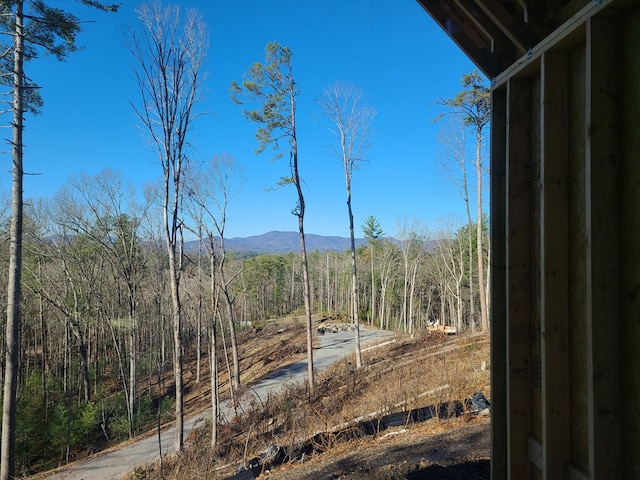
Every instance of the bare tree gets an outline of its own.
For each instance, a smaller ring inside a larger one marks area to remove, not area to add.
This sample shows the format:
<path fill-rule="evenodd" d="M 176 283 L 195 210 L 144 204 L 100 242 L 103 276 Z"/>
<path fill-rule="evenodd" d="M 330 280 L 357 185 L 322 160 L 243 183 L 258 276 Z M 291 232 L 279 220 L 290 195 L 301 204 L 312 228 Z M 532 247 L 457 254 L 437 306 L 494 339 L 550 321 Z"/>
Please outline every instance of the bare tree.
<path fill-rule="evenodd" d="M 193 122 L 197 116 L 195 108 L 200 99 L 199 95 L 202 80 L 201 71 L 208 44 L 204 23 L 199 13 L 193 9 L 188 10 L 185 21 L 181 22 L 179 7 L 163 7 L 158 1 L 139 6 L 137 13 L 143 27 L 141 32 L 131 31 L 128 46 L 137 63 L 135 71 L 142 101 L 141 105 L 133 107 L 151 139 L 163 171 L 163 203 L 164 233 L 169 262 L 169 274 L 173 310 L 172 314 L 173 322 L 176 432 L 175 447 L 178 452 L 184 448 L 184 433 L 182 371 L 183 366 L 182 311 L 179 286 L 181 277 L 181 252 L 178 247 L 182 240 L 181 199 L 183 194 L 184 176 L 187 160 L 188 137 Z"/>
<path fill-rule="evenodd" d="M 473 224 L 470 205 L 469 186 L 467 171 L 467 157 L 466 152 L 467 144 L 463 120 L 461 115 L 456 114 L 451 117 L 451 121 L 445 133 L 440 136 L 440 142 L 444 150 L 442 156 L 439 157 L 439 165 L 443 176 L 455 186 L 464 203 L 467 222 L 467 237 L 469 281 L 469 323 L 471 331 L 475 331 L 475 308 L 473 246 Z"/>
<path fill-rule="evenodd" d="M 125 386 L 129 426 L 129 435 L 133 436 L 135 428 L 134 421 L 134 410 L 136 395 L 136 373 L 137 353 L 136 348 L 137 320 L 136 309 L 143 272 L 143 261 L 141 252 L 139 231 L 141 222 L 147 214 L 151 202 L 139 203 L 136 199 L 136 195 L 133 185 L 125 181 L 122 174 L 107 169 L 95 176 L 81 175 L 71 179 L 70 187 L 66 192 L 67 201 L 59 201 L 59 208 L 63 210 L 60 221 L 65 223 L 76 234 L 86 236 L 106 253 L 105 258 L 126 288 L 126 296 L 127 300 L 126 313 L 128 328 L 128 343 L 129 371 L 128 392 Z M 86 208 L 78 209 L 74 207 L 80 203 Z"/>
<path fill-rule="evenodd" d="M 209 257 L 211 281 L 211 296 L 212 318 L 210 322 L 211 342 L 212 425 L 212 447 L 217 443 L 218 394 L 217 373 L 216 327 L 217 301 L 216 291 L 221 291 L 225 303 L 232 346 L 232 353 L 234 365 L 234 388 L 232 394 L 232 400 L 240 382 L 240 374 L 238 348 L 235 330 L 235 316 L 234 299 L 230 287 L 231 283 L 241 271 L 234 272 L 229 279 L 225 268 L 226 251 L 224 238 L 228 204 L 240 191 L 244 179 L 243 170 L 229 155 L 216 156 L 204 166 L 190 169 L 187 182 L 188 202 L 193 218 L 198 219 L 198 232 L 204 234 L 200 239 L 204 244 Z"/>
<path fill-rule="evenodd" d="M 261 106 L 256 110 L 244 110 L 244 116 L 260 125 L 255 135 L 259 143 L 256 153 L 262 153 L 270 144 L 278 150 L 279 140 L 285 139 L 289 146 L 289 159 L 290 175 L 281 178 L 279 186 L 294 185 L 298 196 L 297 204 L 292 212 L 298 219 L 303 276 L 305 310 L 306 314 L 308 373 L 310 391 L 314 388 L 313 355 L 313 344 L 309 280 L 306 247 L 304 232 L 305 201 L 302 189 L 302 183 L 298 166 L 298 150 L 296 120 L 296 98 L 299 92 L 293 76 L 292 53 L 288 47 L 283 47 L 276 42 L 269 42 L 266 47 L 266 56 L 264 65 L 256 61 L 247 71 L 241 84 L 233 81 L 231 85 L 231 97 L 239 105 L 246 101 L 257 102 Z M 279 151 L 275 158 L 279 158 L 283 155 Z"/>
<path fill-rule="evenodd" d="M 398 228 L 400 245 L 404 266 L 403 291 L 401 316 L 404 330 L 413 336 L 414 332 L 414 297 L 417 272 L 418 267 L 423 259 L 425 251 L 425 242 L 427 238 L 426 227 L 420 222 L 414 220 L 398 219 Z"/>
<path fill-rule="evenodd" d="M 381 245 L 380 257 L 378 261 L 379 266 L 380 286 L 380 306 L 379 310 L 380 324 L 381 329 L 385 328 L 389 329 L 391 326 L 388 310 L 388 302 L 389 294 L 395 281 L 397 280 L 400 253 L 398 247 L 389 240 L 384 240 Z"/>
<path fill-rule="evenodd" d="M 447 290 L 455 299 L 456 306 L 455 310 L 456 326 L 458 331 L 462 331 L 463 325 L 463 299 L 462 288 L 464 276 L 464 244 L 462 239 L 454 233 L 451 221 L 442 222 L 442 227 L 436 236 L 437 249 L 442 267 L 441 272 L 439 276 Z M 441 292 L 443 298 L 446 292 Z M 463 233 L 464 229 L 458 232 Z M 469 258 L 471 264 L 472 257 Z M 474 283 L 470 281 L 470 286 Z M 440 320 L 444 322 L 444 317 Z"/>
<path fill-rule="evenodd" d="M 348 212 L 350 234 L 352 290 L 352 316 L 355 327 L 355 351 L 357 368 L 362 367 L 362 359 L 360 346 L 358 293 L 356 259 L 354 227 L 352 204 L 352 184 L 353 174 L 361 165 L 371 144 L 371 126 L 376 113 L 374 109 L 366 105 L 362 98 L 362 92 L 356 87 L 347 83 L 337 83 L 323 91 L 322 97 L 318 101 L 323 114 L 327 120 L 327 128 L 337 139 L 340 145 L 339 154 L 343 164 L 346 188 L 346 200 Z"/>

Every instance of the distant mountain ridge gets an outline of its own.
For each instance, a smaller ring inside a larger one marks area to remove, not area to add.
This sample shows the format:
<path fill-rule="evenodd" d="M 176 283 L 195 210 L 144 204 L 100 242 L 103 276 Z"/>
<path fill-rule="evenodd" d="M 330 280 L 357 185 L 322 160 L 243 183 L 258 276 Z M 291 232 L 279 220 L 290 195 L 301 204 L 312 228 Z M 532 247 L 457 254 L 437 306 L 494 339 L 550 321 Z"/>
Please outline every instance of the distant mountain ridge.
<path fill-rule="evenodd" d="M 241 237 L 225 238 L 225 246 L 227 251 L 241 253 L 270 254 L 296 252 L 300 252 L 300 238 L 298 232 L 271 231 L 260 235 L 245 237 Z M 347 237 L 331 236 L 327 236 L 305 233 L 306 247 L 308 253 L 316 251 L 326 251 L 341 252 L 350 249 L 350 239 Z M 198 240 L 193 240 L 185 243 L 185 249 L 189 251 L 196 251 L 198 248 Z M 364 238 L 355 238 L 356 247 L 367 244 L 367 240 Z"/>

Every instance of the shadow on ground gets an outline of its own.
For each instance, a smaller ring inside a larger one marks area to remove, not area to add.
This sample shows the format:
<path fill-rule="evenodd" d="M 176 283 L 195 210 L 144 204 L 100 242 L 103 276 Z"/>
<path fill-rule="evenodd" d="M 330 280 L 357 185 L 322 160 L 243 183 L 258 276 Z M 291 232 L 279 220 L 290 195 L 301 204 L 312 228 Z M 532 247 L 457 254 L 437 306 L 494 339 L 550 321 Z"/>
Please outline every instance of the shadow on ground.
<path fill-rule="evenodd" d="M 469 479 L 490 480 L 490 460 L 482 459 L 484 460 L 469 461 L 448 466 L 434 465 L 419 469 L 413 472 L 407 472 L 406 477 L 407 480 L 417 480 L 428 479 L 433 480 L 437 479 L 442 480 L 467 480 Z"/>

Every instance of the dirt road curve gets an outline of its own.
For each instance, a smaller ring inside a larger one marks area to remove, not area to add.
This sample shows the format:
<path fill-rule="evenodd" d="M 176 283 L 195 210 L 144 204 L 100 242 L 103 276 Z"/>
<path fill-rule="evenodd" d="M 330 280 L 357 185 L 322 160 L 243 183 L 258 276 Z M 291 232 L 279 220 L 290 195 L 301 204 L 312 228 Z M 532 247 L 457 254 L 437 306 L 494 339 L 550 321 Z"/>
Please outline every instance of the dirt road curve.
<path fill-rule="evenodd" d="M 156 434 L 123 447 L 96 455 L 53 471 L 46 475 L 39 474 L 37 479 L 64 480 L 106 480 L 119 479 L 131 472 L 138 466 L 158 460 L 159 456 L 158 439 Z M 353 332 L 339 332 L 329 333 L 319 337 L 318 346 L 314 351 L 314 367 L 320 372 L 353 351 L 354 336 Z M 301 361 L 278 370 L 269 377 L 252 386 L 254 393 L 264 398 L 268 393 L 277 389 L 285 383 L 306 379 L 307 367 L 306 361 Z M 393 337 L 392 333 L 378 330 L 361 328 L 361 340 L 363 348 L 383 342 Z M 162 433 L 162 455 L 172 454 L 175 432 L 174 428 L 169 428 Z M 185 438 L 198 422 L 206 417 L 204 413 L 185 421 Z M 225 416 L 230 412 L 224 412 Z"/>

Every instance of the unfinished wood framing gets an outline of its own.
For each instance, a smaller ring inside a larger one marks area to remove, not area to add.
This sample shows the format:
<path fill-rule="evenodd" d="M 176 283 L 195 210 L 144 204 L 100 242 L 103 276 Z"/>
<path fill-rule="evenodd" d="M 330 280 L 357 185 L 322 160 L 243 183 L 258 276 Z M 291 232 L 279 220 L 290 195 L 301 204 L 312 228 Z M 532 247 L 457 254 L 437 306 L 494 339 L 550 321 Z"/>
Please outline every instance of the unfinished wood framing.
<path fill-rule="evenodd" d="M 586 141 L 587 221 L 588 251 L 586 267 L 589 281 L 587 291 L 587 340 L 590 350 L 587 365 L 587 374 L 590 381 L 588 395 L 589 468 L 595 478 L 621 478 L 620 424 L 621 420 L 620 401 L 620 370 L 619 357 L 611 353 L 619 350 L 619 323 L 611 320 L 619 318 L 618 295 L 619 291 L 618 200 L 617 187 L 619 150 L 618 145 L 618 91 L 622 86 L 617 83 L 617 55 L 611 54 L 598 46 L 617 44 L 616 21 L 608 18 L 592 18 L 587 21 L 586 63 L 587 135 Z M 607 451 L 608 455 L 600 455 L 599 451 Z"/>
<path fill-rule="evenodd" d="M 507 478 L 507 414 L 507 374 L 506 349 L 507 344 L 506 313 L 507 300 L 506 295 L 506 173 L 506 96 L 504 91 L 495 91 L 492 96 L 491 140 L 491 198 L 500 198 L 504 200 L 493 205 L 490 220 L 490 228 L 492 255 L 490 286 L 492 297 L 491 315 L 493 320 L 490 332 L 492 345 L 491 352 L 492 397 L 491 450 L 492 458 L 499 458 L 500 462 L 491 462 L 491 478 Z"/>
<path fill-rule="evenodd" d="M 636 372 L 640 357 L 640 123 L 640 0 L 565 1 L 417 0 L 441 25 L 458 26 L 447 31 L 492 81 L 491 176 L 492 309 L 491 313 L 492 369 L 492 480 L 564 479 L 581 480 L 640 479 L 640 375 Z"/>
<path fill-rule="evenodd" d="M 542 57 L 541 82 L 541 192 L 541 264 L 539 268 L 541 283 L 540 291 L 542 308 L 541 325 L 542 348 L 541 357 L 542 379 L 542 423 L 543 465 L 544 479 L 564 479 L 564 470 L 569 458 L 569 364 L 567 360 L 569 354 L 568 327 L 569 316 L 568 299 L 568 150 L 567 138 L 568 128 L 568 111 L 567 58 L 564 52 L 547 52 Z"/>
<path fill-rule="evenodd" d="M 531 420 L 529 348 L 530 327 L 530 217 L 521 213 L 529 211 L 531 183 L 531 163 L 528 137 L 530 130 L 530 82 L 526 79 L 513 79 L 508 83 L 507 92 L 508 159 L 506 181 L 508 185 L 508 193 L 506 197 L 508 224 L 509 229 L 506 241 L 507 269 L 507 308 L 508 314 L 507 333 L 507 356 L 509 368 L 509 374 L 507 378 L 507 409 L 508 423 L 511 427 L 508 432 L 508 471 L 513 478 L 529 478 L 530 465 L 527 461 L 527 445 L 521 439 L 529 434 Z"/>

